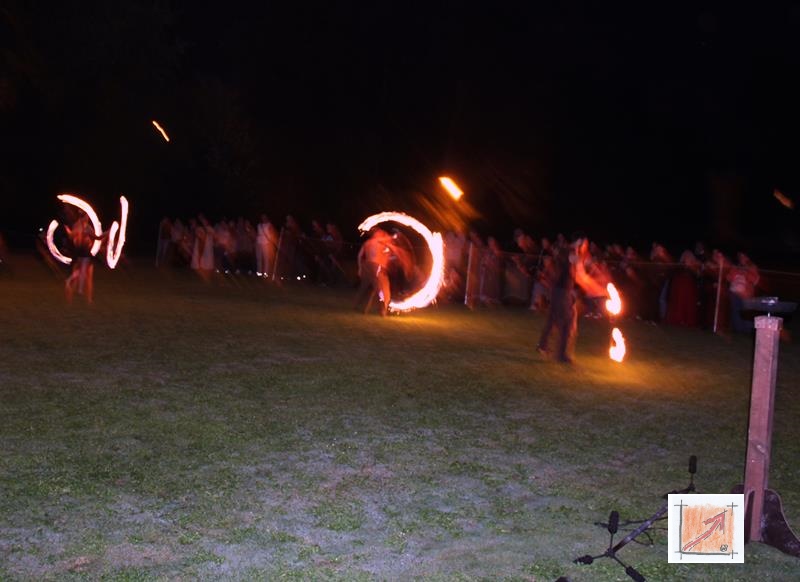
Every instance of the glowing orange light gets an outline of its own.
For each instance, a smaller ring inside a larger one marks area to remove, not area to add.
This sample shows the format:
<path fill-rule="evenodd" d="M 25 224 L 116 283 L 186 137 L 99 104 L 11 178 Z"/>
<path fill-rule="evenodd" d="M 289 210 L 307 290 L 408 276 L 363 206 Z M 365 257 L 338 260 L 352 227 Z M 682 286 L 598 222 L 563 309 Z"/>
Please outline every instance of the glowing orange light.
<path fill-rule="evenodd" d="M 609 355 L 612 360 L 621 363 L 625 357 L 626 351 L 625 339 L 620 330 L 615 327 L 612 331 L 612 339 L 613 343 L 609 350 Z"/>
<path fill-rule="evenodd" d="M 67 257 L 60 253 L 54 242 L 54 233 L 59 224 L 57 220 L 52 220 L 48 228 L 46 235 L 46 242 L 49 250 L 56 259 L 64 264 L 68 265 L 72 263 L 72 258 Z"/>
<path fill-rule="evenodd" d="M 453 180 L 448 177 L 444 176 L 438 178 L 441 184 L 454 200 L 459 200 L 463 196 L 463 192 Z"/>
<path fill-rule="evenodd" d="M 622 308 L 622 303 L 621 298 L 616 288 L 612 283 L 607 283 L 607 290 L 609 298 L 605 303 L 606 310 L 613 315 L 617 315 L 621 312 Z"/>
<path fill-rule="evenodd" d="M 431 273 L 421 289 L 403 301 L 390 301 L 388 308 L 393 311 L 407 311 L 412 309 L 425 307 L 435 300 L 442 285 L 444 274 L 444 245 L 441 233 L 432 233 L 427 227 L 411 216 L 398 212 L 384 212 L 368 217 L 358 227 L 360 231 L 364 232 L 368 231 L 376 225 L 384 222 L 391 221 L 410 227 L 423 237 L 427 244 L 432 257 Z"/>
<path fill-rule="evenodd" d="M 152 120 L 152 123 L 155 128 L 159 131 L 165 140 L 165 141 L 169 142 L 170 140 L 166 132 L 156 120 Z"/>
<path fill-rule="evenodd" d="M 789 209 L 793 209 L 794 205 L 793 201 L 787 196 L 777 189 L 774 189 L 773 194 L 776 199 L 784 206 Z"/>
<path fill-rule="evenodd" d="M 114 269 L 120 257 L 122 249 L 125 243 L 126 237 L 127 220 L 128 212 L 128 200 L 123 196 L 120 197 L 121 212 L 120 223 L 113 221 L 109 233 L 106 252 L 106 260 L 109 268 Z M 120 233 L 115 245 L 115 238 L 117 238 L 117 232 Z"/>
<path fill-rule="evenodd" d="M 102 234 L 102 228 L 98 217 L 93 208 L 85 201 L 75 196 L 68 194 L 57 195 L 58 199 L 67 204 L 73 205 L 79 208 L 87 214 L 93 226 L 95 237 L 99 238 Z M 99 240 L 95 240 L 91 248 L 91 255 L 95 256 L 100 249 L 102 242 Z"/>

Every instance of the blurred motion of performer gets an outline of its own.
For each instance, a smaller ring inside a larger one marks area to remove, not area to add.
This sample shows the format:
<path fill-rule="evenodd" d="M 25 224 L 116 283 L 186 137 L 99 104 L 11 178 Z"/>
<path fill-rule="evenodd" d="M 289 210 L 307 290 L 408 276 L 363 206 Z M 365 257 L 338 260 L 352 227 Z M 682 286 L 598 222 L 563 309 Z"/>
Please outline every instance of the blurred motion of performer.
<path fill-rule="evenodd" d="M 537 345 L 537 350 L 540 354 L 547 355 L 551 353 L 548 347 L 549 340 L 554 328 L 558 336 L 558 340 L 555 357 L 557 361 L 564 363 L 572 363 L 571 351 L 577 337 L 577 308 L 575 298 L 575 284 L 579 285 L 589 296 L 598 296 L 605 292 L 600 284 L 590 277 L 586 272 L 584 262 L 588 257 L 588 240 L 581 235 L 574 235 L 572 245 L 562 243 L 557 245 L 553 260 L 553 281 L 551 290 L 550 305 L 546 321 Z"/>
<path fill-rule="evenodd" d="M 559 245 L 554 249 L 553 264 L 553 277 L 551 290 L 549 311 L 537 345 L 537 351 L 543 355 L 551 355 L 547 344 L 554 329 L 558 335 L 557 360 L 566 363 L 571 363 L 571 359 L 568 353 L 572 339 L 577 329 L 577 312 L 574 295 L 575 278 L 574 267 L 570 259 L 570 251 L 568 246 Z"/>
<path fill-rule="evenodd" d="M 76 288 L 79 295 L 84 295 L 88 304 L 93 303 L 93 277 L 94 267 L 92 260 L 91 249 L 95 241 L 106 238 L 107 232 L 96 238 L 88 216 L 84 214 L 75 221 L 72 226 L 65 226 L 72 249 L 72 270 L 65 282 L 65 291 L 68 302 L 72 302 Z"/>
<path fill-rule="evenodd" d="M 363 244 L 358 254 L 358 275 L 360 279 L 360 284 L 355 303 L 355 309 L 363 310 L 365 314 L 369 312 L 374 298 L 378 295 L 381 305 L 381 316 L 387 316 L 388 306 L 391 299 L 391 293 L 388 272 L 389 262 L 396 249 L 392 238 L 384 229 L 376 228 L 370 237 Z"/>

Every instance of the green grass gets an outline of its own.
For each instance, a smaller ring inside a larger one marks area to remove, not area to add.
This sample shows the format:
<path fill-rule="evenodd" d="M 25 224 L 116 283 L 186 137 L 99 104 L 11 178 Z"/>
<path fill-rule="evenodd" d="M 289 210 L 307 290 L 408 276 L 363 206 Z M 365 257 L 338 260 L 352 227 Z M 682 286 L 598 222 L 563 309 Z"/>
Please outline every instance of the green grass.
<path fill-rule="evenodd" d="M 723 493 L 742 480 L 753 347 L 751 339 L 622 322 L 631 353 L 622 366 L 607 358 L 608 323 L 581 320 L 576 366 L 566 367 L 539 359 L 533 349 L 543 318 L 517 309 L 468 312 L 461 306 L 440 306 L 397 317 L 363 316 L 351 310 L 352 292 L 297 286 L 278 288 L 247 278 L 202 283 L 187 273 L 157 273 L 142 265 L 113 272 L 97 270 L 96 305 L 64 304 L 62 281 L 28 259 L 19 259 L 0 280 L 0 580 L 165 580 L 169 579 L 298 580 L 518 580 L 625 580 L 623 569 L 606 559 L 589 567 L 572 564 L 574 557 L 604 550 L 606 531 L 592 524 L 617 508 L 624 520 L 646 518 L 660 506 L 662 493 L 685 485 L 688 455 L 699 456 L 698 490 Z M 800 360 L 796 343 L 781 343 L 770 484 L 781 493 L 789 522 L 800 529 Z M 761 544 L 747 546 L 744 566 L 668 565 L 665 532 L 655 531 L 654 546 L 628 545 L 619 556 L 653 580 L 793 580 L 800 562 Z"/>

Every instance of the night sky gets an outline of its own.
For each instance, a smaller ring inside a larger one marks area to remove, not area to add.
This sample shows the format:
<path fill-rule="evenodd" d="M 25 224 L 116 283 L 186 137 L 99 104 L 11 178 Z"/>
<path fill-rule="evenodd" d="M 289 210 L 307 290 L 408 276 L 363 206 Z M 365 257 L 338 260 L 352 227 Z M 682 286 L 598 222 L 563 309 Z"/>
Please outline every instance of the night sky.
<path fill-rule="evenodd" d="M 3 202 L 0 228 L 16 247 L 32 246 L 34 233 L 60 212 L 54 195 L 68 190 L 91 199 L 107 223 L 116 217 L 119 193 L 132 200 L 130 251 L 150 252 L 160 216 L 256 217 L 264 210 L 278 223 L 290 212 L 307 225 L 311 218 L 338 221 L 348 239 L 356 239 L 355 225 L 370 212 L 390 209 L 420 212 L 419 199 L 439 196 L 436 176 L 453 175 L 480 216 L 471 223 L 480 232 L 506 240 L 517 225 L 538 236 L 582 230 L 601 242 L 633 243 L 644 248 L 657 239 L 679 247 L 701 238 L 729 249 L 748 248 L 756 254 L 795 257 L 800 253 L 800 210 L 784 208 L 772 195 L 776 187 L 800 206 L 800 43 L 800 6 L 790 2 L 736 9 L 644 4 L 624 8 L 593 2 L 530 3 L 524 8 L 450 2 L 380 2 L 256 3 L 84 2 L 34 6 L 14 1 L 0 4 L 0 190 Z M 166 144 L 149 122 L 157 118 L 173 139 Z"/>

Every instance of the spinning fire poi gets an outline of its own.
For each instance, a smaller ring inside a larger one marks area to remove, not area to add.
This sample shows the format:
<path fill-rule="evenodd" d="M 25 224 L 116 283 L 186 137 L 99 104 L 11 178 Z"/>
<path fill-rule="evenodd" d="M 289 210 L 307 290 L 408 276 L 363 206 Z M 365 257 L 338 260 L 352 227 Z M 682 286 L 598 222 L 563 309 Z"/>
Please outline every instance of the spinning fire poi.
<path fill-rule="evenodd" d="M 129 204 L 124 195 L 120 197 L 121 214 L 119 223 L 114 220 L 107 234 L 103 232 L 101 223 L 96 213 L 91 205 L 82 199 L 70 194 L 61 194 L 56 197 L 66 204 L 74 206 L 81 210 L 90 222 L 93 230 L 91 245 L 88 250 L 89 256 L 96 256 L 102 245 L 103 240 L 107 235 L 106 261 L 109 268 L 114 269 L 119 259 L 126 240 L 127 221 Z M 46 235 L 46 244 L 53 257 L 63 264 L 70 265 L 74 259 L 61 253 L 54 242 L 54 235 L 59 225 L 58 220 L 52 220 L 48 227 Z"/>
<path fill-rule="evenodd" d="M 103 233 L 99 218 L 89 203 L 75 196 L 68 194 L 62 194 L 57 197 L 60 201 L 77 208 L 84 213 L 70 225 L 66 225 L 65 229 L 70 240 L 74 257 L 66 256 L 60 252 L 54 241 L 54 235 L 59 225 L 58 221 L 52 220 L 48 227 L 46 235 L 46 243 L 53 257 L 65 264 L 72 265 L 72 270 L 65 282 L 65 291 L 68 301 L 72 301 L 75 291 L 85 296 L 87 303 L 93 303 L 93 278 L 94 266 L 91 260 L 100 250 L 104 239 L 106 243 L 106 261 L 109 268 L 114 269 L 118 263 L 126 238 L 128 207 L 128 202 L 124 195 L 120 197 L 121 212 L 120 223 L 114 220 L 108 232 Z"/>
<path fill-rule="evenodd" d="M 369 217 L 358 226 L 359 231 L 366 232 L 385 222 L 394 222 L 409 227 L 420 235 L 425 241 L 432 258 L 431 271 L 422 287 L 407 298 L 397 301 L 391 300 L 391 290 L 388 285 L 388 279 L 385 271 L 386 267 L 381 258 L 374 254 L 376 251 L 386 255 L 392 252 L 393 246 L 390 235 L 379 228 L 362 248 L 364 268 L 362 274 L 362 293 L 365 281 L 381 293 L 385 311 L 401 312 L 424 307 L 435 301 L 443 281 L 444 271 L 444 246 L 441 234 L 432 232 L 423 224 L 411 216 L 398 212 L 383 212 Z M 366 245 L 380 245 L 374 248 Z"/>

